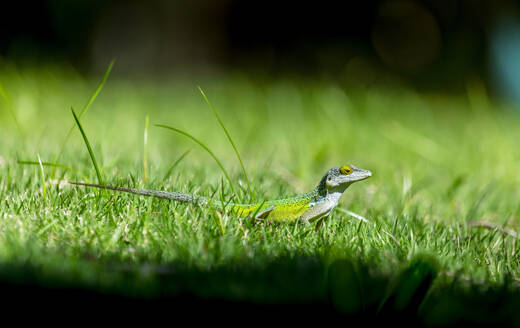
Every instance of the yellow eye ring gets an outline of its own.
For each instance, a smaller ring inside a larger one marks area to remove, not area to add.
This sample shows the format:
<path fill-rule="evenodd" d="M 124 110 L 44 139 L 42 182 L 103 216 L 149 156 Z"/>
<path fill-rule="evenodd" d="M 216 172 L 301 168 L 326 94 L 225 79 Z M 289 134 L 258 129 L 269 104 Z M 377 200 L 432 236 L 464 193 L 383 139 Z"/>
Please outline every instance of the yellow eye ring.
<path fill-rule="evenodd" d="M 350 166 L 346 165 L 345 165 L 340 168 L 340 173 L 343 175 L 348 175 L 352 173 L 353 171 L 353 170 Z"/>

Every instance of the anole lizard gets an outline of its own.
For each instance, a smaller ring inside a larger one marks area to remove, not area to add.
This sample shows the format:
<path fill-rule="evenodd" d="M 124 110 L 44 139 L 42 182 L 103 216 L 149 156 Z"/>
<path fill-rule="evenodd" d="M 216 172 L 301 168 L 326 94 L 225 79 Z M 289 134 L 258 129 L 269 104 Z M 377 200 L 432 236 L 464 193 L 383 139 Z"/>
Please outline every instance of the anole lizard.
<path fill-rule="evenodd" d="M 301 219 L 311 222 L 318 219 L 327 217 L 338 204 L 339 199 L 345 190 L 353 183 L 371 177 L 372 173 L 367 170 L 360 169 L 352 165 L 345 165 L 340 167 L 334 167 L 327 171 L 316 188 L 307 193 L 284 199 L 268 201 L 262 203 L 250 204 L 240 204 L 234 203 L 224 204 L 220 201 L 197 195 L 174 192 L 108 186 L 78 182 L 68 182 L 72 184 L 126 192 L 140 195 L 149 196 L 182 202 L 196 204 L 200 206 L 209 206 L 219 210 L 224 210 L 240 216 L 254 215 L 258 219 L 266 219 L 276 221 L 293 221 Z"/>

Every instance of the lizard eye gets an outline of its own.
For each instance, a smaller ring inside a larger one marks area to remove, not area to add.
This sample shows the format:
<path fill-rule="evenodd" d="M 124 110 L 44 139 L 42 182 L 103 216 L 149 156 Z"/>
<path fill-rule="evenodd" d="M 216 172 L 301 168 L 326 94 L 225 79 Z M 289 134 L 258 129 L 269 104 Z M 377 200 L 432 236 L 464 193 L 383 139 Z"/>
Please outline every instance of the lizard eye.
<path fill-rule="evenodd" d="M 346 165 L 345 165 L 340 168 L 340 173 L 343 175 L 348 175 L 352 173 L 353 171 L 353 170 L 350 166 Z"/>

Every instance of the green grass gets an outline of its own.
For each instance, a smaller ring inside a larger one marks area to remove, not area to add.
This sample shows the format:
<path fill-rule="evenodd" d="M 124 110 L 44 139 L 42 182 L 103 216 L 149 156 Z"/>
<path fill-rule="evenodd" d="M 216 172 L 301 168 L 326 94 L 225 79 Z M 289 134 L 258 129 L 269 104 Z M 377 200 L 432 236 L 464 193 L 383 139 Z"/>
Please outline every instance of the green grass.
<path fill-rule="evenodd" d="M 194 83 L 176 80 L 157 82 L 109 79 L 80 123 L 90 142 L 91 154 L 77 130 L 73 132 L 60 160 L 56 161 L 73 120 L 69 108 L 81 106 L 90 95 L 97 79 L 85 80 L 75 73 L 56 69 L 21 70 L 8 65 L 0 73 L 4 97 L 11 103 L 0 102 L 0 278 L 9 281 L 31 280 L 44 285 L 66 285 L 143 297 L 188 291 L 202 297 L 258 302 L 332 302 L 339 310 L 349 313 L 367 309 L 382 313 L 407 307 L 423 282 L 433 282 L 419 310 L 422 319 L 437 323 L 467 315 L 462 310 L 475 297 L 486 305 L 492 295 L 504 295 L 500 314 L 492 314 L 483 304 L 475 318 L 502 317 L 513 314 L 520 283 L 520 241 L 500 229 L 483 227 L 469 223 L 483 221 L 516 231 L 520 230 L 520 146 L 520 118 L 505 107 L 488 100 L 483 92 L 456 96 L 418 93 L 407 87 L 341 86 L 332 83 L 286 79 L 259 83 L 241 76 L 207 78 L 201 83 L 236 145 L 236 155 Z M 373 171 L 374 177 L 351 186 L 341 199 L 340 207 L 349 211 L 336 209 L 317 233 L 313 225 L 260 223 L 219 214 L 209 209 L 108 191 L 98 196 L 93 190 L 65 185 L 62 180 L 103 179 L 107 184 L 196 193 L 230 201 L 234 186 L 237 199 L 251 199 L 243 168 L 247 166 L 252 192 L 259 201 L 292 195 L 312 189 L 329 167 L 350 163 Z M 156 124 L 171 125 L 194 136 L 218 158 L 232 185 L 209 154 L 186 138 L 158 128 Z M 143 117 L 149 117 L 150 123 L 143 146 Z M 369 222 L 348 214 L 351 210 Z M 21 137 L 14 116 L 26 138 Z M 99 170 L 92 166 L 95 154 Z M 237 161 L 238 151 L 244 163 Z M 41 178 L 47 179 L 43 189 Z"/>
<path fill-rule="evenodd" d="M 82 126 L 73 108 L 71 108 L 71 111 L 73 115 L 76 124 L 81 133 L 90 157 L 96 173 L 99 185 L 100 184 L 104 184 L 101 173 L 96 160 L 95 155 L 90 144 Z M 43 164 L 42 166 L 40 159 L 40 166 L 42 169 L 42 176 L 43 174 Z"/>
<path fill-rule="evenodd" d="M 238 151 L 234 142 L 225 126 L 220 117 L 207 97 L 202 88 L 198 87 L 199 90 L 204 99 L 208 105 L 211 109 L 220 125 L 225 133 L 232 146 L 234 151 L 241 166 L 248 188 L 249 193 L 251 197 L 252 201 L 254 201 L 254 198 L 252 193 L 251 188 L 250 182 L 245 167 Z"/>

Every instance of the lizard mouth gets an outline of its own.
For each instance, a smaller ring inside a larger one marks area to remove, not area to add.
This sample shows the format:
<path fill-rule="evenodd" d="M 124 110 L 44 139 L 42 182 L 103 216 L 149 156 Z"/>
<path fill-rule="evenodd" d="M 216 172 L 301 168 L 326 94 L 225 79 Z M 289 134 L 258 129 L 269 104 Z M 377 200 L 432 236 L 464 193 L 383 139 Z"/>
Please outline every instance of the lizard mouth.
<path fill-rule="evenodd" d="M 363 170 L 361 173 L 360 171 L 359 178 L 355 180 L 357 181 L 361 181 L 367 179 L 372 176 L 372 172 L 367 170 Z"/>

